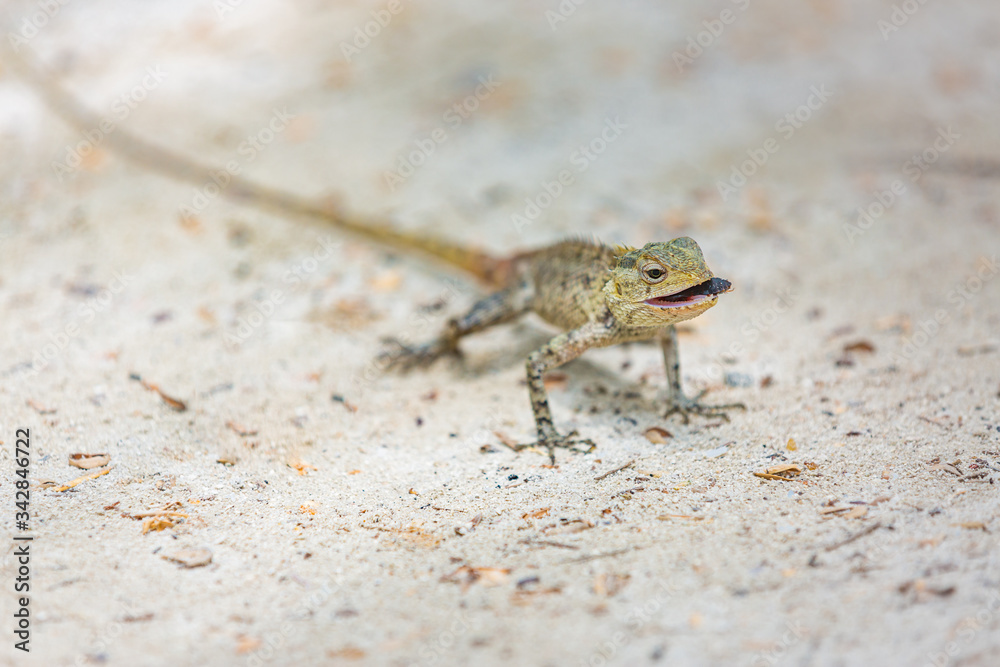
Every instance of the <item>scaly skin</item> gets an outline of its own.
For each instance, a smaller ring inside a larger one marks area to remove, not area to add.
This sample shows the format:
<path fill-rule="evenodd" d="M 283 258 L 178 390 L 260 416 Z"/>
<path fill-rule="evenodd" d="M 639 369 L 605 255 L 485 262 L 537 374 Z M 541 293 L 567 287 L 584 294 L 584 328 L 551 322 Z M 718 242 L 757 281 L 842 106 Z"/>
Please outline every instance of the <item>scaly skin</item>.
<path fill-rule="evenodd" d="M 667 416 L 677 413 L 687 422 L 689 413 L 725 417 L 724 409 L 743 405 L 703 406 L 681 392 L 675 324 L 696 317 L 716 304 L 719 294 L 731 289 L 729 282 L 713 277 L 697 244 L 690 237 L 649 244 L 640 249 L 609 247 L 592 241 L 572 240 L 502 259 L 425 234 L 404 232 L 386 221 L 355 217 L 330 207 L 234 175 L 222 192 L 235 201 L 281 214 L 324 222 L 344 231 L 387 246 L 428 255 L 468 273 L 496 291 L 476 303 L 464 316 L 451 320 L 437 339 L 416 348 L 399 347 L 383 357 L 402 368 L 429 363 L 443 355 L 457 352 L 460 338 L 532 311 L 563 332 L 529 355 L 526 365 L 529 393 L 537 431 L 537 441 L 518 448 L 538 446 L 547 449 L 554 464 L 555 447 L 591 450 L 595 444 L 572 433 L 563 436 L 555 429 L 542 374 L 579 356 L 588 349 L 632 341 L 657 339 L 661 342 L 668 381 Z M 151 170 L 198 185 L 214 180 L 212 169 L 119 129 L 105 137 L 105 145 Z M 98 125 L 100 118 L 82 106 L 34 62 L 28 62 L 24 54 L 7 53 L 57 114 L 81 131 Z"/>
<path fill-rule="evenodd" d="M 739 404 L 711 407 L 686 397 L 681 390 L 675 324 L 693 318 L 715 305 L 719 294 L 732 289 L 728 282 L 713 277 L 696 242 L 686 237 L 663 243 L 651 243 L 640 249 L 615 249 L 593 242 L 579 240 L 567 241 L 510 258 L 506 282 L 501 289 L 475 304 L 466 316 L 450 321 L 444 334 L 427 345 L 395 352 L 395 363 L 405 366 L 433 361 L 438 356 L 457 349 L 458 340 L 466 335 L 513 319 L 530 310 L 551 324 L 565 331 L 528 356 L 526 367 L 529 393 L 539 440 L 518 448 L 538 446 L 547 449 L 554 463 L 554 448 L 593 449 L 593 441 L 561 434 L 555 429 L 542 374 L 579 356 L 588 349 L 632 341 L 659 339 L 662 345 L 668 381 L 667 416 L 678 413 L 687 421 L 689 413 L 726 417 L 724 409 L 744 407 Z M 700 293 L 678 303 L 650 301 L 699 288 Z"/>

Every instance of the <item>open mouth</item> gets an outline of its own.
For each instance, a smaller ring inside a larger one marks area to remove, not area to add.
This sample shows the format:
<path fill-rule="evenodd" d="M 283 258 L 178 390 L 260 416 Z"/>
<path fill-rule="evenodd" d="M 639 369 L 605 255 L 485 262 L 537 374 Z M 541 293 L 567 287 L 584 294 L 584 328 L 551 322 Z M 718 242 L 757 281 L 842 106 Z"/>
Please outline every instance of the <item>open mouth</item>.
<path fill-rule="evenodd" d="M 657 297 L 645 300 L 645 304 L 661 308 L 675 308 L 692 306 L 709 299 L 717 295 L 731 290 L 732 286 L 729 281 L 719 278 L 714 278 L 671 295 Z"/>

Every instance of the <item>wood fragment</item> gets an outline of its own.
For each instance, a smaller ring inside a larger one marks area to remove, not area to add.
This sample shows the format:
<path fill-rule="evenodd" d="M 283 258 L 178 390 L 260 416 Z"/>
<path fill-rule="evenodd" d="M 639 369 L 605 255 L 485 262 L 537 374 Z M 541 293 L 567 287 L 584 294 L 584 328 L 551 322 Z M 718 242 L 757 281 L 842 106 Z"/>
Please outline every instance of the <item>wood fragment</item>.
<path fill-rule="evenodd" d="M 673 437 L 669 431 L 660 427 L 651 427 L 644 432 L 644 436 L 653 444 L 664 444 L 666 440 Z"/>
<path fill-rule="evenodd" d="M 185 568 L 194 568 L 210 564 L 212 560 L 212 552 L 206 548 L 199 548 L 195 549 L 184 549 L 168 554 L 162 556 L 164 559 L 178 564 Z"/>
<path fill-rule="evenodd" d="M 595 481 L 600 481 L 611 475 L 621 471 L 632 466 L 637 460 L 633 459 L 618 467 L 601 474 L 594 478 Z"/>
<path fill-rule="evenodd" d="M 105 466 L 110 462 L 110 455 L 103 453 L 96 454 L 78 453 L 69 454 L 69 465 L 78 468 L 88 470 Z"/>
<path fill-rule="evenodd" d="M 184 402 L 169 395 L 162 391 L 156 384 L 150 383 L 143 379 L 138 374 L 132 373 L 130 378 L 139 382 L 147 390 L 155 392 L 161 399 L 166 404 L 173 409 L 179 412 L 185 411 L 188 408 Z"/>
<path fill-rule="evenodd" d="M 507 447 L 514 450 L 514 451 L 518 451 L 517 448 L 518 443 L 514 440 L 502 432 L 498 430 L 494 430 L 493 433 L 502 444 Z"/>
<path fill-rule="evenodd" d="M 593 585 L 594 593 L 600 597 L 613 597 L 625 587 L 630 579 L 630 575 L 627 574 L 623 575 L 603 573 L 596 576 Z"/>
<path fill-rule="evenodd" d="M 152 531 L 161 531 L 175 526 L 177 522 L 172 518 L 164 516 L 155 516 L 144 519 L 142 527 L 142 534 L 144 535 Z"/>
<path fill-rule="evenodd" d="M 71 489 L 84 482 L 101 476 L 109 473 L 114 466 L 112 466 L 88 474 L 77 478 L 61 486 L 56 487 L 52 489 L 55 492 L 63 492 Z"/>
<path fill-rule="evenodd" d="M 919 415 L 918 418 L 926 422 L 937 426 L 944 429 L 948 429 L 948 426 L 936 420 L 926 417 L 922 415 Z"/>
<path fill-rule="evenodd" d="M 577 550 L 581 547 L 549 540 L 540 540 L 526 539 L 520 541 L 521 544 L 532 545 L 539 545 L 556 547 L 566 549 Z"/>
<path fill-rule="evenodd" d="M 975 522 L 964 522 L 958 523 L 953 525 L 969 530 L 980 530 L 984 532 L 989 532 L 985 523 L 977 521 Z"/>
<path fill-rule="evenodd" d="M 566 373 L 559 371 L 548 371 L 543 376 L 543 383 L 547 391 L 549 391 L 565 389 L 568 384 L 568 377 Z"/>
<path fill-rule="evenodd" d="M 871 353 L 875 352 L 875 346 L 870 341 L 864 340 L 860 340 L 844 345 L 843 348 L 844 353 L 862 352 L 867 353 Z"/>
<path fill-rule="evenodd" d="M 791 478 L 801 474 L 802 470 L 797 464 L 783 464 L 768 468 L 763 472 L 753 472 L 754 475 L 763 479 L 778 481 L 796 481 L 801 483 L 808 484 L 805 480 L 796 480 Z"/>
<path fill-rule="evenodd" d="M 473 567 L 464 564 L 452 572 L 441 577 L 440 582 L 445 583 L 457 583 L 461 585 L 464 593 L 472 584 L 477 583 L 490 587 L 499 585 L 505 582 L 511 570 L 509 568 Z"/>
<path fill-rule="evenodd" d="M 33 399 L 28 399 L 26 402 L 27 405 L 36 411 L 39 415 L 47 415 L 56 413 L 58 411 L 54 408 L 50 408 L 43 405 Z"/>
<path fill-rule="evenodd" d="M 598 559 L 613 557 L 624 554 L 635 549 L 635 547 L 630 548 L 626 548 L 608 552 L 589 555 L 564 561 L 560 564 L 576 564 Z"/>
<path fill-rule="evenodd" d="M 942 470 L 959 477 L 963 477 L 963 473 L 959 470 L 953 465 L 948 463 L 937 463 L 937 464 L 928 465 L 928 469 L 932 471 Z"/>
<path fill-rule="evenodd" d="M 766 473 L 774 475 L 778 475 L 795 476 L 801 474 L 802 470 L 797 464 L 782 464 L 780 465 L 771 467 L 766 469 Z"/>
<path fill-rule="evenodd" d="M 869 534 L 882 527 L 881 522 L 875 522 L 858 532 L 841 541 L 825 547 L 826 551 L 830 552 L 855 541 Z"/>
<path fill-rule="evenodd" d="M 228 427 L 240 436 L 247 437 L 257 435 L 257 429 L 249 428 L 230 420 L 226 422 L 226 426 Z"/>
<path fill-rule="evenodd" d="M 688 520 L 694 523 L 711 523 L 712 519 L 707 517 L 691 515 L 663 514 L 656 518 L 661 521 L 676 520 Z"/>
<path fill-rule="evenodd" d="M 151 517 L 168 517 L 189 518 L 188 514 L 180 512 L 159 510 L 153 510 L 129 515 L 130 518 L 137 519 L 141 519 Z"/>

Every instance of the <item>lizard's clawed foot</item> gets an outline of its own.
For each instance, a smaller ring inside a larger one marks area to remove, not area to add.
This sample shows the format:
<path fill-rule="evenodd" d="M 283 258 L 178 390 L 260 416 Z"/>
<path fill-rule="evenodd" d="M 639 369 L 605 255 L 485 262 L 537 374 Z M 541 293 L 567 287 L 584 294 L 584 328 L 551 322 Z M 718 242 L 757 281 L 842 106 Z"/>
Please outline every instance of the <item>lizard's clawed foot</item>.
<path fill-rule="evenodd" d="M 689 423 L 691 414 L 696 414 L 708 418 L 721 418 L 726 421 L 730 421 L 726 410 L 738 409 L 746 410 L 746 406 L 741 403 L 735 403 L 719 405 L 703 405 L 698 401 L 707 393 L 706 389 L 693 399 L 687 397 L 682 394 L 678 397 L 674 397 L 664 416 L 668 418 L 674 414 L 680 414 L 685 424 Z"/>
<path fill-rule="evenodd" d="M 555 465 L 555 448 L 562 448 L 579 453 L 591 453 L 596 447 L 596 443 L 589 439 L 581 438 L 576 437 L 578 432 L 574 431 L 565 436 L 554 433 L 540 437 L 537 442 L 531 443 L 514 445 L 513 449 L 518 452 L 528 449 L 536 449 L 543 448 L 547 450 L 552 464 Z"/>
<path fill-rule="evenodd" d="M 377 359 L 385 368 L 399 370 L 404 372 L 419 367 L 425 367 L 444 356 L 460 356 L 460 352 L 456 344 L 443 339 L 439 339 L 422 345 L 411 346 L 393 338 L 382 341 L 387 345 L 379 355 Z"/>

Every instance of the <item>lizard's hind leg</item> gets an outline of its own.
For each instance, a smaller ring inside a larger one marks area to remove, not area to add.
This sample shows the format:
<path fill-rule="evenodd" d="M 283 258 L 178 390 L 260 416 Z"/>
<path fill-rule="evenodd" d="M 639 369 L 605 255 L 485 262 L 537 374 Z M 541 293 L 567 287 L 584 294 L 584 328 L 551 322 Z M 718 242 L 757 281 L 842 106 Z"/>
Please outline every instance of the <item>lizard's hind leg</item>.
<path fill-rule="evenodd" d="M 386 366 L 406 370 L 419 366 L 426 366 L 442 356 L 459 354 L 458 344 L 461 338 L 489 327 L 510 321 L 529 310 L 529 291 L 525 285 L 516 285 L 488 296 L 476 302 L 468 312 L 461 317 L 450 319 L 438 337 L 424 344 L 410 345 L 398 338 L 387 339 L 388 347 L 378 357 Z"/>

